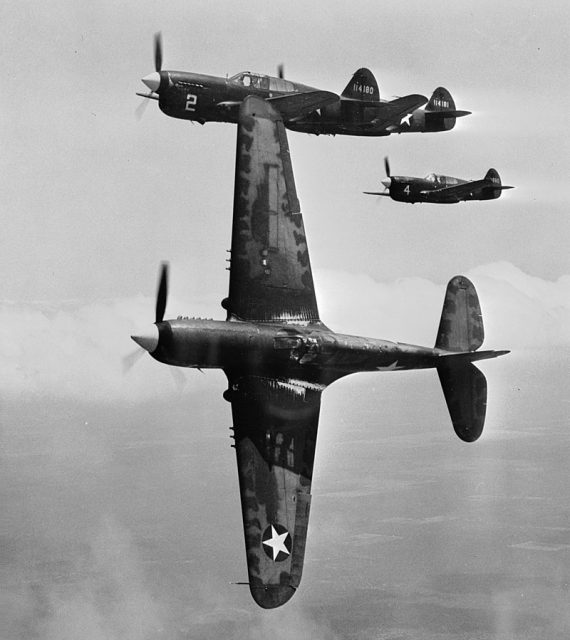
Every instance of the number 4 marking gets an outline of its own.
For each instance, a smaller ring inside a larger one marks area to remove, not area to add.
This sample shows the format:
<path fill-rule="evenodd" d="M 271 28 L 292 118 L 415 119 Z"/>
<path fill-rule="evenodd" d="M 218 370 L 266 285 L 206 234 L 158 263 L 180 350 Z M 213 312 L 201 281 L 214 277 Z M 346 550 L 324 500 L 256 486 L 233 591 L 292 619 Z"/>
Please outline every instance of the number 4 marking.
<path fill-rule="evenodd" d="M 407 185 L 404 190 L 404 192 L 408 197 L 410 194 L 410 185 Z"/>
<path fill-rule="evenodd" d="M 195 111 L 195 107 L 197 103 L 197 95 L 193 94 L 187 94 L 186 99 L 185 111 Z"/>

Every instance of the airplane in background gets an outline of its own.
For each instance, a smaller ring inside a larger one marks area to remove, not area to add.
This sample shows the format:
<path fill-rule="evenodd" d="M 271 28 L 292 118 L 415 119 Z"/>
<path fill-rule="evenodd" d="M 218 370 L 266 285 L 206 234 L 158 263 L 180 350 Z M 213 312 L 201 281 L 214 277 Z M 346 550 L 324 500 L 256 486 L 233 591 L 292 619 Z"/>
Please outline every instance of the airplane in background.
<path fill-rule="evenodd" d="M 388 101 L 380 99 L 378 85 L 371 71 L 364 68 L 357 70 L 341 95 L 285 79 L 281 66 L 277 77 L 246 71 L 227 78 L 187 72 L 162 69 L 162 43 L 160 35 L 156 33 L 154 47 L 155 71 L 141 79 L 151 92 L 136 94 L 144 98 L 158 101 L 159 107 L 166 115 L 203 124 L 207 122 L 237 122 L 240 104 L 248 95 L 256 95 L 270 102 L 282 116 L 286 127 L 292 130 L 315 134 L 371 136 L 385 136 L 394 133 L 450 130 L 455 124 L 455 119 L 471 112 L 458 111 L 449 92 L 441 87 L 436 90 L 429 101 L 424 95 L 414 94 Z"/>
<path fill-rule="evenodd" d="M 434 368 L 438 374 L 456 435 L 466 442 L 474 442 L 483 432 L 487 399 L 487 382 L 473 362 L 503 355 L 508 351 L 480 350 L 484 334 L 479 302 L 473 284 L 463 276 L 455 276 L 448 284 L 434 348 L 334 333 L 320 321 L 302 215 L 297 195 L 283 117 L 274 104 L 254 95 L 244 98 L 239 108 L 229 287 L 229 295 L 221 303 L 227 314 L 226 321 L 181 318 L 164 320 L 168 291 L 168 269 L 163 264 L 157 293 L 154 324 L 131 338 L 159 362 L 178 367 L 221 368 L 228 378 L 228 387 L 222 396 L 231 403 L 250 591 L 256 603 L 264 608 L 275 608 L 288 601 L 299 586 L 303 568 L 311 498 L 311 489 L 321 396 L 328 385 L 354 372 Z"/>
<path fill-rule="evenodd" d="M 511 186 L 502 185 L 499 174 L 494 168 L 490 168 L 483 179 L 477 180 L 466 180 L 448 176 L 431 173 L 424 178 L 391 175 L 389 161 L 386 156 L 385 163 L 386 179 L 381 181 L 385 188 L 384 192 L 375 192 L 365 191 L 364 193 L 369 195 L 388 196 L 399 202 L 418 203 L 426 202 L 444 204 L 449 204 L 473 200 L 489 200 L 499 198 L 503 190 L 515 188 Z"/>
<path fill-rule="evenodd" d="M 436 88 L 429 100 L 424 96 L 415 94 L 387 101 L 380 98 L 377 81 L 369 69 L 361 68 L 356 71 L 337 102 L 332 102 L 317 111 L 285 123 L 288 128 L 294 131 L 316 134 L 364 136 L 374 137 L 387 136 L 395 133 L 432 132 L 448 131 L 454 128 L 457 118 L 468 115 L 472 112 L 456 109 L 454 100 L 448 90 L 442 87 Z"/>

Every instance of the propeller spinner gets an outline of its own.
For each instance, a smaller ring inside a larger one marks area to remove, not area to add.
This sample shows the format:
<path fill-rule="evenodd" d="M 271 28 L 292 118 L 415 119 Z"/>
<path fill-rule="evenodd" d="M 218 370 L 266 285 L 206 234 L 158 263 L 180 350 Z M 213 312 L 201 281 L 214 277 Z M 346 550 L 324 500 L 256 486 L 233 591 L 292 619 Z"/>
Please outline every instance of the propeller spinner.
<path fill-rule="evenodd" d="M 154 37 L 154 61 L 155 71 L 142 78 L 142 82 L 153 92 L 157 92 L 160 85 L 160 72 L 162 68 L 162 62 L 163 56 L 162 37 L 160 32 L 157 32 Z M 147 95 L 142 97 L 148 97 Z"/>
<path fill-rule="evenodd" d="M 162 263 L 156 300 L 155 311 L 155 324 L 148 328 L 143 332 L 130 337 L 145 350 L 151 353 L 157 348 L 159 340 L 159 334 L 158 323 L 163 321 L 168 295 L 168 263 Z"/>

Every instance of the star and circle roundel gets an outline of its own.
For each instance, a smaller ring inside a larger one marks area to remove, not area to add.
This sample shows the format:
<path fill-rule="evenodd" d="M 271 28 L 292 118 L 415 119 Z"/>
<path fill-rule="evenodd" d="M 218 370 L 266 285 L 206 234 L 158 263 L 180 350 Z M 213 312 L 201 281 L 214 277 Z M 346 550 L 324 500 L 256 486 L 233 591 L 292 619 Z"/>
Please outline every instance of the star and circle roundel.
<path fill-rule="evenodd" d="M 278 524 L 270 524 L 265 530 L 262 537 L 262 546 L 267 556 L 275 562 L 281 562 L 288 558 L 291 552 L 291 537 L 286 528 Z"/>

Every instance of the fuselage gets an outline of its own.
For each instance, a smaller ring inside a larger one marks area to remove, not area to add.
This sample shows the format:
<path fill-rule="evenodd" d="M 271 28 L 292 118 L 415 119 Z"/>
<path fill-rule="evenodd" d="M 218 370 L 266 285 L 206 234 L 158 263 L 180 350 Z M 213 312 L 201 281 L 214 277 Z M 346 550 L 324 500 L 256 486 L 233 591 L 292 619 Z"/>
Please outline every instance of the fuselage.
<path fill-rule="evenodd" d="M 497 199 L 500 194 L 500 189 L 493 189 L 494 184 L 489 179 L 488 186 L 482 181 L 474 181 L 473 191 L 465 190 L 459 195 L 451 190 L 446 193 L 445 188 L 468 184 L 471 181 L 444 175 L 431 174 L 424 178 L 401 176 L 393 176 L 382 182 L 388 187 L 390 197 L 396 201 L 412 203 L 430 202 L 441 204 L 453 204 L 461 201 Z"/>
<path fill-rule="evenodd" d="M 253 95 L 266 99 L 302 93 L 320 91 L 317 88 L 285 79 L 247 71 L 239 73 L 229 78 L 174 70 L 163 70 L 150 75 L 143 80 L 152 91 L 159 104 L 159 108 L 168 116 L 202 123 L 213 121 L 234 123 L 238 121 L 239 106 L 247 96 Z M 386 127 L 382 117 L 387 101 L 381 100 L 376 101 L 356 100 L 339 97 L 337 101 L 325 105 L 308 113 L 284 119 L 285 126 L 294 131 L 318 135 L 343 135 L 376 137 L 399 133 L 448 130 L 454 127 L 455 118 L 437 120 L 436 124 L 431 124 L 423 109 L 417 109 L 411 112 L 399 123 Z"/>
<path fill-rule="evenodd" d="M 158 345 L 150 354 L 156 359 L 166 364 L 183 367 L 232 369 L 238 362 L 241 370 L 250 370 L 256 374 L 299 379 L 309 382 L 326 384 L 345 375 L 360 371 L 369 371 L 426 368 L 435 367 L 439 356 L 447 352 L 441 350 L 384 340 L 334 333 L 320 323 L 305 325 L 252 323 L 236 321 L 222 321 L 180 318 L 158 323 Z"/>
<path fill-rule="evenodd" d="M 229 78 L 179 71 L 163 71 L 155 75 L 160 78 L 158 86 L 154 89 L 159 97 L 159 107 L 167 115 L 172 117 L 203 122 L 209 121 L 228 122 L 237 122 L 240 103 L 249 95 L 255 95 L 264 99 L 316 90 L 315 88 L 283 79 L 251 72 L 241 72 Z"/>

